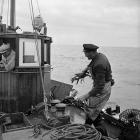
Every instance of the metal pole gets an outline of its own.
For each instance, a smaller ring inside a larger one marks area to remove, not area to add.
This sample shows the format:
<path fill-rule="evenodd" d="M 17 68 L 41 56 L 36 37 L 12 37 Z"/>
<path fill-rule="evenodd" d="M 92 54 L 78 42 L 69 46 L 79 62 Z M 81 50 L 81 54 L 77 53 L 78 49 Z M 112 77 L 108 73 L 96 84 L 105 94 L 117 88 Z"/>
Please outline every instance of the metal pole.
<path fill-rule="evenodd" d="M 10 3 L 10 26 L 13 28 L 15 28 L 15 0 L 11 0 Z"/>

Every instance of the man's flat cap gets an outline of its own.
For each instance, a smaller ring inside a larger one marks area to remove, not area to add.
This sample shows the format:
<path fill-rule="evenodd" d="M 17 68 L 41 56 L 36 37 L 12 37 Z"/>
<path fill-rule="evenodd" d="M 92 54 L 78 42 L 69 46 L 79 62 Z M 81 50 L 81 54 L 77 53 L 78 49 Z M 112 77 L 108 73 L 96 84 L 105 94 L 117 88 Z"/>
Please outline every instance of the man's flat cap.
<path fill-rule="evenodd" d="M 93 44 L 83 44 L 84 51 L 94 51 L 98 49 L 99 47 Z"/>

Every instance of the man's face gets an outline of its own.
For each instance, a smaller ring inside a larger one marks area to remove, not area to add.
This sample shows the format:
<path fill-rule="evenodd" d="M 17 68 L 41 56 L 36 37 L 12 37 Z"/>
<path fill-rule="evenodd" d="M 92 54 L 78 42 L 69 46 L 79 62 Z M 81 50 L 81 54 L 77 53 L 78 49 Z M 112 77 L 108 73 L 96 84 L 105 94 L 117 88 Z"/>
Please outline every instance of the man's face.
<path fill-rule="evenodd" d="M 93 59 L 96 55 L 97 52 L 95 51 L 86 51 L 88 52 L 84 51 L 85 55 L 89 60 Z"/>
<path fill-rule="evenodd" d="M 5 56 L 3 57 L 8 57 L 10 54 L 11 50 L 9 49 L 1 55 Z"/>
<path fill-rule="evenodd" d="M 90 50 L 89 52 L 84 51 L 85 57 L 87 57 L 89 60 L 92 59 L 92 55 L 90 54 L 92 54 Z"/>

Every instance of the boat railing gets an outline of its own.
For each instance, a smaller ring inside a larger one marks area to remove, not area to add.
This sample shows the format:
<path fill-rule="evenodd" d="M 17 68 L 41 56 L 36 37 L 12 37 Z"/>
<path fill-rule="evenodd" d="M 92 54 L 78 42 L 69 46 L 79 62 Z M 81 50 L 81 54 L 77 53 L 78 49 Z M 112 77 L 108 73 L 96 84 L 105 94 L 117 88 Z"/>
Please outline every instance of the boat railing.
<path fill-rule="evenodd" d="M 0 71 L 0 73 L 14 73 L 12 74 L 16 73 L 14 74 L 23 73 L 25 74 L 28 73 L 26 74 L 30 73 L 28 74 L 33 73 L 41 73 L 38 71 L 25 71 L 23 72 L 19 71 L 21 72 L 17 71 L 9 71 L 11 72 L 4 71 Z M 49 73 L 51 71 L 43 71 L 43 73 Z"/>

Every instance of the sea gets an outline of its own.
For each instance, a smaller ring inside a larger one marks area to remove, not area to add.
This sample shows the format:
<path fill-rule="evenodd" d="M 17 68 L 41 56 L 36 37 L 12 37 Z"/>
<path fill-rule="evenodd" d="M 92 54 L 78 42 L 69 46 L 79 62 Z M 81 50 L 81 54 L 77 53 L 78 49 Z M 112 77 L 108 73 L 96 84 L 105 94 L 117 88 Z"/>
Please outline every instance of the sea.
<path fill-rule="evenodd" d="M 115 81 L 115 85 L 112 88 L 111 96 L 107 104 L 109 106 L 114 106 L 118 105 L 120 106 L 122 111 L 128 109 L 140 109 L 140 48 L 132 47 L 99 47 L 98 52 L 104 53 L 110 61 L 112 69 L 112 74 Z M 73 88 L 77 90 L 78 92 L 78 96 L 85 94 L 91 89 L 92 85 L 92 81 L 89 77 L 85 78 L 83 82 L 79 82 L 78 84 L 74 83 L 71 83 L 71 79 L 74 75 L 76 73 L 80 72 L 88 65 L 90 61 L 84 56 L 82 45 L 57 45 L 53 44 L 51 50 L 51 68 L 52 66 L 51 73 L 51 78 L 58 81 L 73 85 Z"/>

